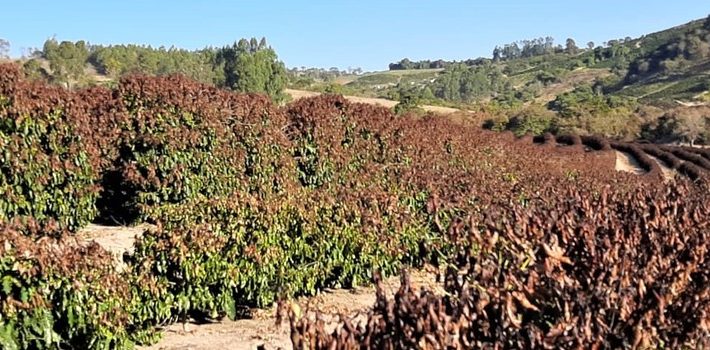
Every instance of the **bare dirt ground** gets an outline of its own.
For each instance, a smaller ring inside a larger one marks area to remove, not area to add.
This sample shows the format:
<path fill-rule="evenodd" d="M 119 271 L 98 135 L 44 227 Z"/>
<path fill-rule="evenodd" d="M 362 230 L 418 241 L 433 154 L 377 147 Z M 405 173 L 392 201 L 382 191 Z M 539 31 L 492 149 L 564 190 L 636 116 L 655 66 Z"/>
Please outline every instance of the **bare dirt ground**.
<path fill-rule="evenodd" d="M 664 162 L 657 158 L 649 154 L 647 154 L 648 157 L 654 160 L 658 163 L 661 170 L 666 181 L 669 181 L 674 179 L 677 175 L 677 171 L 668 167 Z"/>
<path fill-rule="evenodd" d="M 625 152 L 616 151 L 616 162 L 615 169 L 618 171 L 622 171 L 632 173 L 637 175 L 641 175 L 645 173 L 645 170 L 641 167 L 636 159 L 631 155 Z M 677 176 L 677 172 L 667 166 L 660 160 L 650 155 L 647 155 L 652 159 L 656 161 L 659 165 L 666 181 L 672 180 Z"/>
<path fill-rule="evenodd" d="M 123 269 L 123 261 L 122 257 L 125 252 L 132 252 L 136 237 L 142 234 L 147 229 L 151 226 L 146 224 L 131 227 L 123 226 L 106 226 L 94 224 L 90 224 L 86 227 L 77 233 L 77 239 L 81 242 L 89 242 L 94 241 L 111 253 L 114 257 L 118 269 Z"/>
<path fill-rule="evenodd" d="M 115 253 L 122 253 L 126 251 L 131 252 L 133 248 L 134 241 L 136 236 L 142 234 L 150 225 L 139 225 L 134 227 L 122 226 L 106 226 L 94 224 L 90 224 L 78 233 L 78 238 L 88 241 L 94 240 L 105 249 Z"/>
<path fill-rule="evenodd" d="M 619 151 L 615 151 L 616 153 L 616 163 L 615 168 L 617 171 L 621 171 L 633 173 L 639 175 L 645 174 L 645 171 L 639 164 L 635 158 L 628 153 Z"/>
<path fill-rule="evenodd" d="M 394 107 L 399 102 L 380 98 L 370 98 L 354 96 L 343 96 L 351 102 L 361 103 L 374 104 L 390 108 Z M 306 97 L 318 96 L 321 93 L 301 90 L 285 89 L 285 92 L 295 100 Z M 450 114 L 461 111 L 459 109 L 447 107 L 425 105 L 421 107 L 426 111 L 442 114 Z"/>

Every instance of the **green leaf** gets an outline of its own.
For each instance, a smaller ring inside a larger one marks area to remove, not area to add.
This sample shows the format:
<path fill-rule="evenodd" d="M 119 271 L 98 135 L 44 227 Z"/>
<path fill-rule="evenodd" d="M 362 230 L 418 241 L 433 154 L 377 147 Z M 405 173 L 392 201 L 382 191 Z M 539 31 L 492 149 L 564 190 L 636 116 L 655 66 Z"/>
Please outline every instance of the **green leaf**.
<path fill-rule="evenodd" d="M 11 294 L 13 285 L 16 283 L 14 280 L 11 276 L 3 276 L 2 283 L 3 292 L 6 296 Z"/>
<path fill-rule="evenodd" d="M 232 295 L 227 294 L 226 301 L 225 310 L 227 314 L 227 317 L 231 320 L 235 320 L 237 315 L 237 311 L 236 304 L 235 300 L 230 296 Z"/>
<path fill-rule="evenodd" d="M 31 292 L 28 288 L 24 287 L 26 288 L 22 288 L 20 294 L 20 299 L 22 302 L 26 302 L 30 299 L 29 298 Z"/>

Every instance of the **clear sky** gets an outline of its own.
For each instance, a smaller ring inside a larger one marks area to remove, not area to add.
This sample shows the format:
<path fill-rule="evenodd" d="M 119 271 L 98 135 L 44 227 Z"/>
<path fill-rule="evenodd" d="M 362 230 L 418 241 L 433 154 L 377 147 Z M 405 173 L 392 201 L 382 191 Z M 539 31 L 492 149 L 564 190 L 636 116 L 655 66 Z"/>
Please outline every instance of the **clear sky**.
<path fill-rule="evenodd" d="M 411 59 L 464 59 L 490 55 L 494 46 L 518 40 L 550 35 L 560 44 L 568 37 L 574 37 L 580 47 L 590 41 L 601 43 L 610 39 L 637 36 L 705 17 L 710 13 L 710 0 L 499 0 L 495 1 L 463 0 L 375 0 L 341 1 L 333 0 L 247 1 L 117 0 L 61 1 L 14 0 L 3 2 L 0 14 L 0 37 L 10 41 L 13 55 L 18 56 L 23 48 L 41 47 L 45 39 L 55 35 L 58 40 L 83 40 L 97 44 L 128 43 L 173 46 L 191 49 L 229 44 L 242 37 L 265 36 L 287 66 L 330 67 L 361 67 L 366 70 L 385 70 L 388 63 L 407 57 Z"/>

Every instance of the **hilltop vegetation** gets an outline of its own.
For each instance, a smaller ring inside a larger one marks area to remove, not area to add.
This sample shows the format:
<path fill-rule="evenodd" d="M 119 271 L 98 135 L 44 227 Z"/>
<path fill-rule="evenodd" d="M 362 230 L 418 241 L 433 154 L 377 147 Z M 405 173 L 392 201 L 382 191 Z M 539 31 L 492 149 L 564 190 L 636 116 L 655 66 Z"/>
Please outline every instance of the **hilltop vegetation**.
<path fill-rule="evenodd" d="M 81 87 L 96 84 L 95 77 L 87 73 L 89 68 L 110 81 L 114 81 L 123 76 L 130 74 L 144 74 L 157 76 L 179 74 L 200 82 L 207 83 L 241 92 L 265 93 L 278 102 L 284 99 L 283 91 L 287 78 L 285 66 L 279 61 L 275 51 L 269 46 L 264 38 L 259 41 L 255 38 L 239 40 L 233 44 L 218 48 L 208 48 L 192 51 L 183 49 L 134 45 L 92 45 L 82 41 L 73 42 L 67 41 L 59 42 L 53 38 L 45 42 L 42 49 L 34 53 L 33 57 L 23 63 L 24 72 L 30 79 L 42 79 L 51 83 L 74 87 Z"/>
<path fill-rule="evenodd" d="M 494 48 L 491 58 L 472 59 L 460 62 L 434 61 L 427 61 L 412 62 L 406 59 L 390 64 L 390 70 L 433 68 L 445 68 L 441 75 L 467 67 L 475 73 L 444 85 L 450 90 L 458 90 L 458 93 L 436 93 L 437 97 L 447 100 L 459 100 L 463 102 L 469 102 L 485 97 L 501 100 L 498 96 L 512 89 L 523 103 L 530 98 L 524 94 L 525 88 L 537 83 L 547 85 L 561 81 L 568 73 L 582 69 L 609 69 L 615 78 L 602 82 L 605 93 L 613 93 L 630 87 L 635 84 L 644 85 L 651 78 L 661 79 L 688 73 L 699 73 L 707 69 L 706 64 L 710 56 L 710 17 L 707 19 L 694 21 L 687 24 L 634 39 L 629 38 L 610 40 L 602 45 L 596 46 L 591 42 L 581 49 L 571 37 L 567 39 L 564 46 L 555 44 L 554 39 L 550 37 L 515 42 Z M 483 69 L 490 78 L 501 74 L 510 84 L 490 84 L 486 87 L 475 72 Z M 472 85 L 478 88 L 472 89 L 467 85 Z M 480 93 L 466 93 L 473 90 Z"/>

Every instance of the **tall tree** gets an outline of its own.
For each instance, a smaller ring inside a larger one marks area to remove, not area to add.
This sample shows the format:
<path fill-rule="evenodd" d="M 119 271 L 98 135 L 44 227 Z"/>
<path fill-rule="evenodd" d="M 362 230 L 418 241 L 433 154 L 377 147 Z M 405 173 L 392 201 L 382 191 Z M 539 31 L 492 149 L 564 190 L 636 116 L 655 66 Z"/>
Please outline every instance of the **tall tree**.
<path fill-rule="evenodd" d="M 256 37 L 249 41 L 242 39 L 231 46 L 223 47 L 217 54 L 217 63 L 223 67 L 225 83 L 227 87 L 236 91 L 247 92 L 265 93 L 278 102 L 285 98 L 283 91 L 287 79 L 285 66 L 278 58 L 274 50 L 266 44 L 265 38 L 261 43 L 257 42 Z"/>
<path fill-rule="evenodd" d="M 587 43 L 587 47 L 589 50 L 593 50 L 595 47 L 595 43 L 592 41 L 591 41 Z"/>
<path fill-rule="evenodd" d="M 544 47 L 543 54 L 549 54 L 554 52 L 554 38 L 549 36 L 545 38 L 545 41 L 543 47 Z"/>
<path fill-rule="evenodd" d="M 574 39 L 570 38 L 569 37 L 566 41 L 565 52 L 569 54 L 575 54 L 578 52 L 578 48 Z"/>
<path fill-rule="evenodd" d="M 50 76 L 47 72 L 42 66 L 39 60 L 35 58 L 31 58 L 24 63 L 22 67 L 25 77 L 31 80 L 49 80 Z"/>
<path fill-rule="evenodd" d="M 501 50 L 499 46 L 496 46 L 493 51 L 493 60 L 496 61 L 500 61 L 501 57 Z"/>
<path fill-rule="evenodd" d="M 69 87 L 84 76 L 84 70 L 89 54 L 87 46 L 84 41 L 79 41 L 75 43 L 68 41 L 64 41 L 57 43 L 56 39 L 52 38 L 45 42 L 43 50 L 43 55 L 49 62 L 52 73 L 52 79 L 56 82 L 65 84 Z"/>
<path fill-rule="evenodd" d="M 7 40 L 0 38 L 0 58 L 8 58 L 9 56 L 10 43 Z"/>
<path fill-rule="evenodd" d="M 676 116 L 677 124 L 677 128 L 676 128 L 678 136 L 684 141 L 690 143 L 691 147 L 702 136 L 708 132 L 708 119 L 704 115 L 693 113 L 683 113 L 683 114 Z"/>

